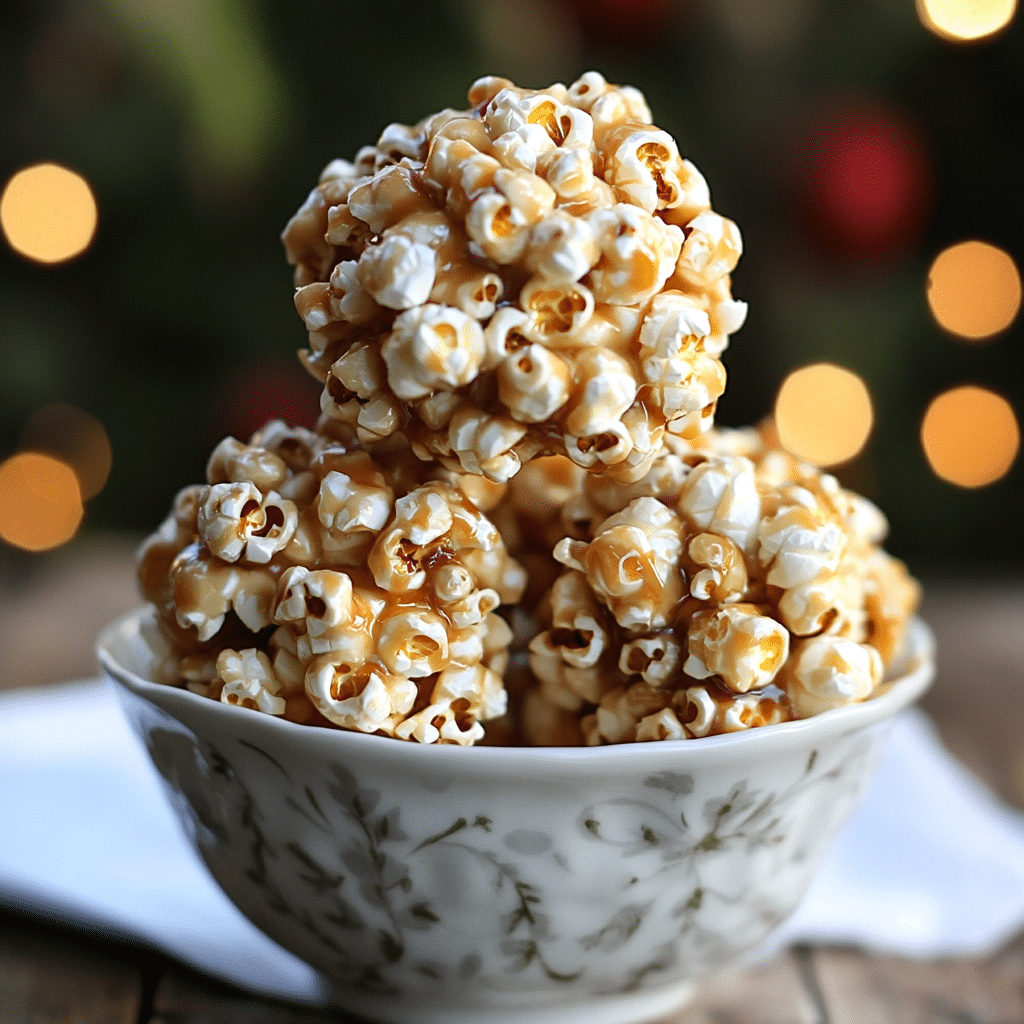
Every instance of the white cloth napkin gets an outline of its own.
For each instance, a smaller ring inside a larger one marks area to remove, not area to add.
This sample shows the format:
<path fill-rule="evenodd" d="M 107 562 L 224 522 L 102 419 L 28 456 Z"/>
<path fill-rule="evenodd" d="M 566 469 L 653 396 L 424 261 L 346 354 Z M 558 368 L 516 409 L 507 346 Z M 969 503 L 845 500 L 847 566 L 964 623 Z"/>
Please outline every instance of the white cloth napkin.
<path fill-rule="evenodd" d="M 258 993 L 314 1004 L 323 1002 L 326 990 L 317 974 L 258 931 L 228 902 L 182 837 L 147 758 L 126 725 L 109 683 L 97 680 L 0 695 L 0 903 L 110 935 L 140 939 L 216 977 Z M 897 723 L 886 756 L 863 805 L 836 842 L 799 911 L 775 941 L 853 942 L 881 952 L 921 957 L 992 952 L 1024 925 L 1024 819 L 1001 804 L 944 751 L 924 715 L 911 711 Z"/>

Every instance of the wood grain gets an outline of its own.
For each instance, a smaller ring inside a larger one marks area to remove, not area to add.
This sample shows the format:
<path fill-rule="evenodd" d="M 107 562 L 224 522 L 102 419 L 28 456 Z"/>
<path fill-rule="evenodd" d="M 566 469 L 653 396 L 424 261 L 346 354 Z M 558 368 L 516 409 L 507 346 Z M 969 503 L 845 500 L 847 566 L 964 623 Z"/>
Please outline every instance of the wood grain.
<path fill-rule="evenodd" d="M 1021 989 L 1023 979 L 1021 959 L 999 956 L 983 960 L 953 959 L 918 961 L 897 958 L 872 956 L 858 950 L 821 948 L 811 951 L 815 973 L 824 1006 L 824 1024 L 1009 1024 L 1024 1022 L 1024 996 Z"/>
<path fill-rule="evenodd" d="M 153 1000 L 154 1015 L 149 1024 L 329 1024 L 364 1024 L 354 1018 L 306 1009 L 278 1001 L 255 999 L 236 990 L 181 968 L 173 967 L 168 969 L 158 983 Z"/>
<path fill-rule="evenodd" d="M 142 1002 L 142 982 L 139 967 L 98 949 L 86 940 L 55 932 L 43 931 L 5 920 L 0 925 L 0 1024 L 136 1024 Z"/>
<path fill-rule="evenodd" d="M 704 980 L 699 986 L 693 1002 L 665 1020 L 664 1024 L 818 1024 L 820 1013 L 814 991 L 806 985 L 798 957 L 793 954 L 782 954 L 754 967 L 722 971 Z"/>
<path fill-rule="evenodd" d="M 1019 582 L 1000 582 L 936 580 L 926 583 L 922 615 L 933 627 L 938 643 L 936 683 L 922 701 L 923 708 L 933 717 L 948 748 L 1006 801 L 1024 810 L 1024 737 L 1020 710 L 1024 703 L 1024 586 Z"/>
<path fill-rule="evenodd" d="M 924 961 L 871 955 L 855 948 L 801 946 L 756 966 L 719 972 L 700 983 L 693 1001 L 658 1024 L 1021 1024 L 1024 1020 L 1024 937 L 1001 952 L 985 959 L 952 958 Z M 150 1008 L 142 983 L 137 950 L 40 927 L 10 914 L 0 921 L 0 1024 L 216 1024 L 359 1024 L 354 1018 L 251 996 L 151 954 L 143 967 L 156 983 Z"/>

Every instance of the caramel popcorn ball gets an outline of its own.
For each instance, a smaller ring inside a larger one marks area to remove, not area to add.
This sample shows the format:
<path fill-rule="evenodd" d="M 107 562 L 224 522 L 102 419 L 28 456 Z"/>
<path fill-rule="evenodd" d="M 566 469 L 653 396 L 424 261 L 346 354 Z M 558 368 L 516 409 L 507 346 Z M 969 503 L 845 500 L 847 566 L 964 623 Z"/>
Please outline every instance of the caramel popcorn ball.
<path fill-rule="evenodd" d="M 522 568 L 510 557 L 496 528 L 456 486 L 438 479 L 405 487 L 357 445 L 272 421 L 245 444 L 230 438 L 218 445 L 208 463 L 208 485 L 182 490 L 167 521 L 140 549 L 139 575 L 144 594 L 158 606 L 159 620 L 178 652 L 178 675 L 193 691 L 266 714 L 429 743 L 472 744 L 483 737 L 482 721 L 503 715 L 507 703 L 501 677 L 512 632 L 495 610 L 520 599 L 526 582 Z"/>
<path fill-rule="evenodd" d="M 349 427 L 367 445 L 402 432 L 420 459 L 503 483 L 537 455 L 564 455 L 582 468 L 629 484 L 647 474 L 666 435 L 693 439 L 709 428 L 726 379 L 719 355 L 745 318 L 746 305 L 731 298 L 729 277 L 743 249 L 738 227 L 712 210 L 707 183 L 667 133 L 655 127 L 641 93 L 590 72 L 571 84 L 530 91 L 497 77 L 482 78 L 469 89 L 469 109 L 441 111 L 412 126 L 391 125 L 353 161 L 334 160 L 282 234 L 287 256 L 295 268 L 295 305 L 310 335 L 302 362 L 323 385 L 323 416 Z"/>
<path fill-rule="evenodd" d="M 529 644 L 529 663 L 537 685 L 525 704 L 525 735 L 529 741 L 597 744 L 688 738 L 742 730 L 808 716 L 869 698 L 882 682 L 884 667 L 897 653 L 919 589 L 901 564 L 878 547 L 887 529 L 883 515 L 869 502 L 843 489 L 836 480 L 775 447 L 771 425 L 759 432 L 712 429 L 697 445 L 663 445 L 647 474 L 632 484 L 583 475 L 567 505 L 576 508 L 575 534 L 559 540 L 552 553 L 564 569 L 538 607 L 538 631 Z"/>

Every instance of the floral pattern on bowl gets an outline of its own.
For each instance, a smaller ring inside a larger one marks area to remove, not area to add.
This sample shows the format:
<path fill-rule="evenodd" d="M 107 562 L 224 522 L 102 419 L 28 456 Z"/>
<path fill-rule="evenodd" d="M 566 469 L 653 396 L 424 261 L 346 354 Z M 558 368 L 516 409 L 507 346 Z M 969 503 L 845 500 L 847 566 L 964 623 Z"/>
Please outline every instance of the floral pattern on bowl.
<path fill-rule="evenodd" d="M 118 687 L 129 720 L 149 751 L 184 826 L 225 893 L 266 933 L 331 979 L 339 1006 L 383 1021 L 631 1021 L 667 1012 L 684 997 L 691 979 L 751 952 L 795 909 L 825 848 L 862 793 L 894 715 L 924 690 L 932 674 L 931 638 L 922 623 L 914 623 L 906 664 L 887 692 L 871 701 L 810 719 L 730 736 L 603 748 L 430 748 L 366 735 L 296 726 L 145 680 L 160 653 L 144 611 L 113 625 L 100 641 L 101 662 Z"/>

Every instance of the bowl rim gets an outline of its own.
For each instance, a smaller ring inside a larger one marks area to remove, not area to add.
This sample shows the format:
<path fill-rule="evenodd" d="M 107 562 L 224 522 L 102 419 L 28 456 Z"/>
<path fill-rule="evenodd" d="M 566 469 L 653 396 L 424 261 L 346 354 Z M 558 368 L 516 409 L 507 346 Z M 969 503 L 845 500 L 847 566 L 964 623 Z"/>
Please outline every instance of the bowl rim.
<path fill-rule="evenodd" d="M 895 716 L 925 693 L 935 675 L 935 637 L 929 626 L 915 615 L 909 623 L 902 655 L 895 666 L 897 674 L 883 681 L 881 692 L 865 701 L 830 710 L 811 717 L 744 731 L 684 740 L 567 747 L 494 746 L 414 743 L 349 730 L 312 727 L 215 701 L 180 687 L 147 679 L 121 663 L 113 651 L 114 643 L 138 641 L 153 649 L 141 630 L 146 621 L 154 622 L 154 607 L 147 604 L 128 613 L 103 628 L 96 641 L 96 654 L 106 677 L 182 721 L 176 711 L 191 719 L 198 713 L 232 731 L 272 738 L 311 741 L 320 751 L 377 757 L 383 755 L 396 759 L 430 757 L 437 766 L 485 769 L 506 761 L 525 771 L 549 765 L 592 767 L 599 761 L 604 770 L 613 764 L 654 759 L 663 761 L 666 754 L 680 764 L 696 764 L 708 757 L 715 761 L 722 755 L 757 756 L 768 749 L 809 747 L 827 739 L 861 730 Z"/>

